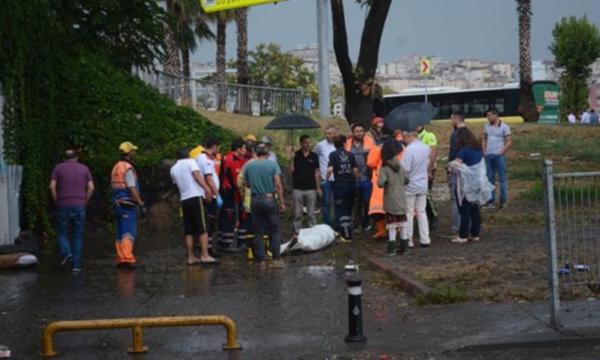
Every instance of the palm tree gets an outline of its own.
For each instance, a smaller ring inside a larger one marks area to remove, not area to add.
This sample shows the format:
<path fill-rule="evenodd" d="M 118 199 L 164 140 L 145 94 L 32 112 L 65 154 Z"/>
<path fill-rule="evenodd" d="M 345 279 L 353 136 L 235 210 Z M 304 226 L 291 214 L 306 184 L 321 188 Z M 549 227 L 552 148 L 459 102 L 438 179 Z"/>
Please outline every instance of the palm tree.
<path fill-rule="evenodd" d="M 210 16 L 216 23 L 217 30 L 216 39 L 217 50 L 216 51 L 216 70 L 215 79 L 219 87 L 218 92 L 217 111 L 225 111 L 225 102 L 226 98 L 225 94 L 226 70 L 226 30 L 227 24 L 235 18 L 235 11 L 219 11 Z"/>
<path fill-rule="evenodd" d="M 532 83 L 531 48 L 531 19 L 532 13 L 531 0 L 516 0 L 517 6 L 519 33 L 519 55 L 520 97 L 518 111 L 525 120 L 529 122 L 537 120 L 538 115 L 533 98 Z"/>
<path fill-rule="evenodd" d="M 235 15 L 237 34 L 237 80 L 238 84 L 245 85 L 249 84 L 248 53 L 248 24 L 247 20 L 248 12 L 248 8 L 242 8 L 237 10 Z M 241 87 L 238 94 L 238 110 L 242 113 L 250 113 L 250 105 L 247 88 Z"/>

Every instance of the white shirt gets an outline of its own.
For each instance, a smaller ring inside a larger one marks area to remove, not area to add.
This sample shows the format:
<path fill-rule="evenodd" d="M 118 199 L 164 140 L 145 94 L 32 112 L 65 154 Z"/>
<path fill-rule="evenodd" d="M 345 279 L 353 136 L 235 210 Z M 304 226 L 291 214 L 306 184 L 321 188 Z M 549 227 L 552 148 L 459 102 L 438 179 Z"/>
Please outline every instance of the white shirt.
<path fill-rule="evenodd" d="M 170 168 L 170 175 L 173 182 L 178 187 L 180 195 L 180 202 L 194 197 L 205 197 L 205 191 L 196 181 L 193 176 L 193 171 L 200 171 L 199 167 L 194 159 L 180 159 Z"/>
<path fill-rule="evenodd" d="M 218 191 L 220 187 L 220 181 L 216 171 L 215 161 L 206 154 L 202 153 L 197 156 L 195 160 L 203 176 L 211 175 L 211 177 L 215 185 Z"/>
<path fill-rule="evenodd" d="M 588 124 L 590 123 L 591 117 L 590 113 L 586 111 L 581 115 L 581 123 Z"/>
<path fill-rule="evenodd" d="M 315 147 L 313 151 L 318 155 L 319 161 L 319 165 L 321 180 L 325 180 L 327 172 L 329 161 L 330 154 L 336 150 L 334 144 L 327 141 L 327 138 L 318 143 Z"/>
<path fill-rule="evenodd" d="M 405 189 L 408 194 L 417 195 L 427 194 L 428 190 L 428 166 L 431 149 L 430 147 L 424 144 L 419 140 L 415 140 L 407 146 L 404 152 L 404 155 L 401 161 L 402 166 L 406 172 L 409 182 Z"/>
<path fill-rule="evenodd" d="M 568 116 L 568 122 L 572 124 L 574 124 L 578 121 L 577 120 L 574 114 L 572 113 L 571 112 Z"/>

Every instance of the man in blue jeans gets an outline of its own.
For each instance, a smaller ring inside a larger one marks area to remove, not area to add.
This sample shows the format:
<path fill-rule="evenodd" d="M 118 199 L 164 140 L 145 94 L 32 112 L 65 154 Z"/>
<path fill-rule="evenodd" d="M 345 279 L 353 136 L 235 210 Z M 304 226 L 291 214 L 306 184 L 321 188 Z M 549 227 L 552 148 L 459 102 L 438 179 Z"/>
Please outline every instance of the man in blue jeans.
<path fill-rule="evenodd" d="M 56 213 L 57 240 L 62 258 L 60 265 L 63 269 L 71 264 L 71 269 L 74 274 L 81 272 L 81 258 L 83 246 L 83 232 L 85 223 L 86 205 L 94 190 L 93 180 L 89 169 L 84 165 L 78 162 L 78 154 L 76 150 L 70 149 L 65 151 L 64 160 L 53 169 L 49 186 L 52 198 L 55 203 Z M 71 231 L 71 239 L 69 242 L 69 227 Z"/>
<path fill-rule="evenodd" d="M 494 185 L 494 189 L 492 190 L 491 199 L 485 207 L 491 208 L 495 207 L 496 199 L 496 191 L 495 186 L 497 174 L 500 185 L 500 208 L 506 208 L 508 199 L 508 188 L 506 172 L 506 154 L 512 145 L 511 131 L 508 125 L 503 122 L 498 116 L 498 110 L 494 108 L 490 108 L 486 113 L 488 123 L 484 128 L 484 134 L 482 142 L 482 148 L 484 152 L 486 163 L 488 180 Z"/>
<path fill-rule="evenodd" d="M 330 154 L 335 151 L 334 139 L 337 137 L 338 133 L 337 128 L 331 124 L 330 126 L 326 128 L 325 135 L 325 139 L 319 142 L 315 147 L 313 151 L 317 154 L 319 161 L 320 181 L 321 179 L 320 187 L 323 193 L 322 200 L 322 207 L 323 222 L 326 224 L 331 226 L 333 223 L 330 216 L 330 210 L 332 195 L 332 178 L 327 178 L 327 172 Z"/>

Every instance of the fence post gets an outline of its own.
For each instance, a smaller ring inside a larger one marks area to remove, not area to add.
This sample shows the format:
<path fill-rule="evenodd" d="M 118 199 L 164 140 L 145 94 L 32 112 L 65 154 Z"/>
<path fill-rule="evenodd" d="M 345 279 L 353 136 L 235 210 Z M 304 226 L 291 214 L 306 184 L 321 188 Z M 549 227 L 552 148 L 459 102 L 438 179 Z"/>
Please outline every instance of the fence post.
<path fill-rule="evenodd" d="M 550 322 L 553 327 L 560 328 L 560 310 L 559 285 L 557 259 L 557 250 L 556 227 L 554 192 L 553 177 L 553 164 L 552 160 L 546 159 L 543 164 L 544 172 L 543 176 L 544 186 L 545 223 L 546 227 L 546 240 L 548 261 L 549 281 L 549 294 L 551 315 Z"/>

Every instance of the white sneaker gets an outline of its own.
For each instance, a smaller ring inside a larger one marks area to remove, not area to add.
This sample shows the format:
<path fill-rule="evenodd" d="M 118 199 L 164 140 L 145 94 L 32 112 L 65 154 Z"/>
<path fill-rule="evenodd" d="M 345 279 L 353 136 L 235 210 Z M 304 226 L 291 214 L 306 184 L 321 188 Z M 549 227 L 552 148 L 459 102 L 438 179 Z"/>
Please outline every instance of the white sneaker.
<path fill-rule="evenodd" d="M 460 244 L 463 244 L 468 242 L 468 239 L 459 237 L 457 237 L 451 240 L 452 243 Z"/>
<path fill-rule="evenodd" d="M 414 248 L 414 242 L 411 240 L 409 240 L 409 242 L 408 247 L 410 248 Z"/>

